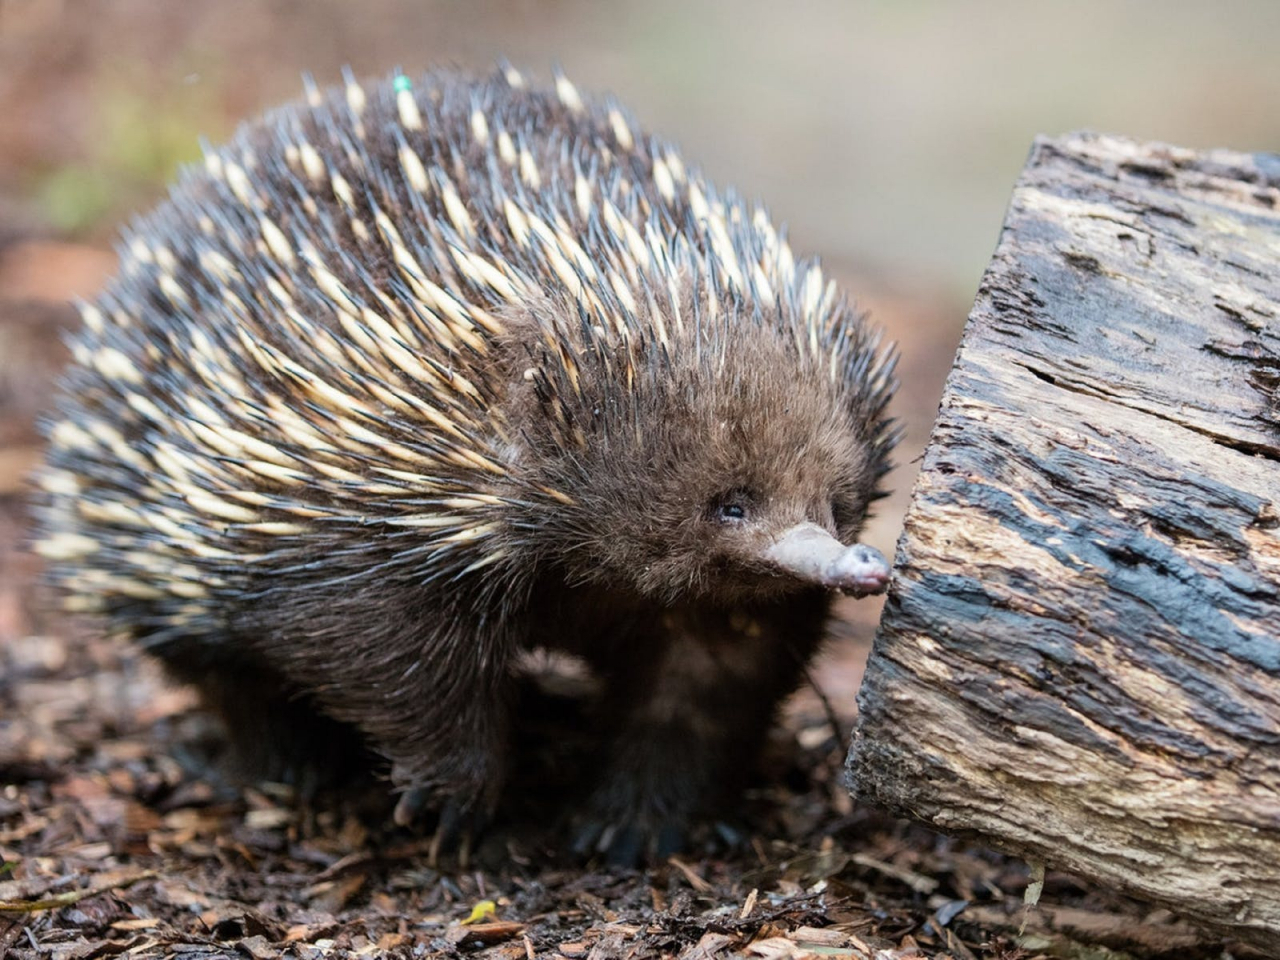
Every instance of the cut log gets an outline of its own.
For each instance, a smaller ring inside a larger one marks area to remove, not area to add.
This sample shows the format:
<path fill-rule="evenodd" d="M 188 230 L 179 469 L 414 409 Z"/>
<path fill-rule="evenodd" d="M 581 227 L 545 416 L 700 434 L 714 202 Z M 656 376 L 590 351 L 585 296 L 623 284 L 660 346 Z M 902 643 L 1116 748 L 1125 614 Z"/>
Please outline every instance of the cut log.
<path fill-rule="evenodd" d="M 1280 955 L 1280 314 L 1280 157 L 1186 150 L 1092 135 L 1037 141 L 1014 193 L 1001 239 L 977 296 L 909 507 L 884 614 L 859 698 L 860 714 L 849 761 L 850 785 L 862 800 L 1153 901 Z"/>

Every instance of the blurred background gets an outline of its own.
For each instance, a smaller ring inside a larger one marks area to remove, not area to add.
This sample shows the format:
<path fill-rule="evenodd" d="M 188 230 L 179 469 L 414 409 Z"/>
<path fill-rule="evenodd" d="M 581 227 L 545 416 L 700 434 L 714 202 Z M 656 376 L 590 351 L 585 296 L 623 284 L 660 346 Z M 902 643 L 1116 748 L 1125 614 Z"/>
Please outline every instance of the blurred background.
<path fill-rule="evenodd" d="M 120 224 L 157 201 L 178 165 L 198 157 L 201 135 L 216 143 L 263 107 L 300 96 L 302 72 L 335 83 L 344 64 L 366 77 L 446 63 L 485 70 L 502 55 L 544 82 L 558 62 L 581 89 L 613 91 L 651 128 L 674 140 L 714 180 L 761 199 L 789 226 L 796 251 L 816 252 L 901 345 L 903 386 L 895 409 L 908 427 L 890 500 L 868 532 L 873 544 L 892 550 L 913 475 L 970 302 L 998 236 L 1007 197 L 1034 136 L 1087 128 L 1190 146 L 1280 151 L 1280 3 L 1270 0 L 1032 3 L 1015 0 L 841 2 L 837 0 L 607 3 L 386 0 L 177 3 L 130 0 L 0 0 L 0 504 L 0 646 L 46 658 L 48 648 L 22 645 L 44 629 L 27 600 L 33 563 L 21 550 L 22 479 L 39 457 L 34 417 L 48 402 L 51 378 L 62 358 L 57 336 L 77 322 L 65 299 L 92 295 L 114 268 L 113 238 Z M 846 633 L 862 641 L 838 647 L 827 691 L 848 709 L 878 608 L 865 602 L 849 606 Z"/>

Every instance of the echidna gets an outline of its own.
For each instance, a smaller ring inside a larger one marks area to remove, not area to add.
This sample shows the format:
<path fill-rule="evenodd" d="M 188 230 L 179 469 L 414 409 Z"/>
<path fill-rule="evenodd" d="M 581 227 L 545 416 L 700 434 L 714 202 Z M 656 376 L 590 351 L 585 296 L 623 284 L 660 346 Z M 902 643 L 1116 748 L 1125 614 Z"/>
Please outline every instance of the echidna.
<path fill-rule="evenodd" d="M 166 202 L 134 225 L 122 244 L 120 274 L 83 315 L 43 471 L 42 551 L 72 610 L 99 613 L 219 704 L 245 748 L 274 764 L 300 750 L 323 756 L 333 736 L 361 742 L 389 762 L 401 822 L 431 806 L 451 824 L 491 808 L 503 783 L 513 657 L 529 647 L 567 650 L 595 666 L 617 711 L 608 763 L 589 806 L 587 837 L 622 858 L 678 844 L 683 825 L 724 799 L 760 743 L 777 702 L 794 687 L 823 633 L 833 589 L 861 595 L 883 590 L 889 567 L 873 549 L 852 543 L 877 492 L 894 436 L 884 408 L 893 388 L 890 353 L 813 260 L 798 260 L 763 210 L 706 183 L 668 143 L 644 133 L 614 101 L 587 101 L 564 76 L 540 90 L 507 65 L 481 80 L 446 71 L 319 91 L 252 124 L 185 174 Z"/>

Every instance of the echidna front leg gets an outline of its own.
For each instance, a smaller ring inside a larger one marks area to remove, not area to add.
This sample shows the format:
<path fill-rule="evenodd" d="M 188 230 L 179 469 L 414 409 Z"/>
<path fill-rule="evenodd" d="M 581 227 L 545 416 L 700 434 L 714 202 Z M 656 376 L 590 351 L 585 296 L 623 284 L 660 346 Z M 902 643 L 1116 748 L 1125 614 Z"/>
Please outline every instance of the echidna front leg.
<path fill-rule="evenodd" d="M 641 857 L 662 857 L 676 851 L 684 842 L 686 829 L 694 819 L 715 814 L 737 797 L 757 755 L 780 700 L 796 687 L 805 665 L 821 641 L 829 600 L 827 593 L 814 591 L 780 602 L 722 610 L 691 606 L 663 611 L 655 617 L 656 634 L 632 645 L 627 655 L 617 655 L 608 679 L 610 699 L 624 710 L 603 779 L 589 803 L 587 823 L 576 839 L 578 851 L 600 850 L 616 863 L 630 863 Z"/>

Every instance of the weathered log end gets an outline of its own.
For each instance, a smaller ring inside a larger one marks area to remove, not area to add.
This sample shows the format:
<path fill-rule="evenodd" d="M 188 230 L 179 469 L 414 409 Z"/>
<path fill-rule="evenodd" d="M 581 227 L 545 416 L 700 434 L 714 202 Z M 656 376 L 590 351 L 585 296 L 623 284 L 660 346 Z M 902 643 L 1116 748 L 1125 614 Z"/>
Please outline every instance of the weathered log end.
<path fill-rule="evenodd" d="M 885 611 L 859 698 L 860 715 L 848 764 L 852 789 L 858 798 L 1156 902 L 1238 938 L 1280 953 L 1280 291 L 1280 156 L 1186 150 L 1082 133 L 1036 143 L 1013 195 L 1002 236 L 978 293 L 913 495 Z"/>

